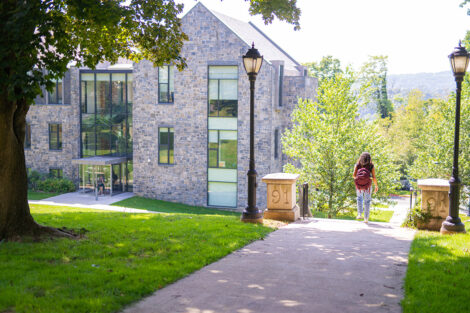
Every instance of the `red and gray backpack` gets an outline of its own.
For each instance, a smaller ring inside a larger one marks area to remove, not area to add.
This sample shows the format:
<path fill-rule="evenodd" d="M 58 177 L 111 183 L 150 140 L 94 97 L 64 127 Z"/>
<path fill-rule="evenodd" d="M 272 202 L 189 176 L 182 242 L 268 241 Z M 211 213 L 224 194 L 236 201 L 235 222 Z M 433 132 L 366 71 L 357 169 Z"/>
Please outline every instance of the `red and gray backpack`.
<path fill-rule="evenodd" d="M 371 186 L 371 173 L 368 168 L 363 167 L 358 170 L 356 176 L 355 181 L 356 189 L 361 190 L 369 190 Z"/>

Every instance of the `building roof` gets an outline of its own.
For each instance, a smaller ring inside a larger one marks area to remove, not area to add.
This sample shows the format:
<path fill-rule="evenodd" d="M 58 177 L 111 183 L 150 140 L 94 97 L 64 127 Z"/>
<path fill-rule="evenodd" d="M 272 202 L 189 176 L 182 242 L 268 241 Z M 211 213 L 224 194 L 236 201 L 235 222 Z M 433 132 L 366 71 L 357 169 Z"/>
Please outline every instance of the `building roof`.
<path fill-rule="evenodd" d="M 284 69 L 300 71 L 297 67 L 301 65 L 272 40 L 251 22 L 244 22 L 214 11 L 210 10 L 199 1 L 195 6 L 195 7 L 199 5 L 203 7 L 210 12 L 233 32 L 250 47 L 253 42 L 257 48 L 266 60 L 271 61 L 279 60 L 284 61 Z"/>

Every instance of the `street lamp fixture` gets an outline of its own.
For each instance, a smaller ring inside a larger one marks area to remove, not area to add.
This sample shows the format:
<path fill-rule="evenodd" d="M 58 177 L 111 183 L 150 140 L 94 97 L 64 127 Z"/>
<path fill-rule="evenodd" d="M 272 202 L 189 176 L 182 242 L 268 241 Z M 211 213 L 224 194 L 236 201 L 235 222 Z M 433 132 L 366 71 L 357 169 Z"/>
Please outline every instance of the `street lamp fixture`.
<path fill-rule="evenodd" d="M 455 120 L 454 143 L 453 161 L 452 176 L 449 181 L 450 186 L 449 197 L 449 215 L 442 224 L 440 232 L 444 234 L 455 233 L 465 233 L 465 227 L 460 218 L 459 215 L 460 180 L 458 176 L 459 137 L 460 127 L 460 103 L 462 82 L 466 72 L 469 62 L 470 56 L 464 47 L 461 46 L 461 42 L 459 42 L 459 46 L 455 48 L 453 52 L 449 56 L 450 62 L 457 86 L 456 91 L 456 107 Z"/>
<path fill-rule="evenodd" d="M 253 42 L 252 46 L 243 57 L 243 62 L 245 70 L 249 78 L 250 84 L 250 149 L 249 170 L 247 174 L 248 178 L 248 204 L 242 214 L 241 219 L 243 222 L 262 223 L 263 219 L 263 211 L 258 209 L 256 205 L 256 184 L 257 173 L 255 169 L 254 138 L 254 101 L 255 83 L 257 75 L 263 63 L 263 58 L 255 47 Z"/>

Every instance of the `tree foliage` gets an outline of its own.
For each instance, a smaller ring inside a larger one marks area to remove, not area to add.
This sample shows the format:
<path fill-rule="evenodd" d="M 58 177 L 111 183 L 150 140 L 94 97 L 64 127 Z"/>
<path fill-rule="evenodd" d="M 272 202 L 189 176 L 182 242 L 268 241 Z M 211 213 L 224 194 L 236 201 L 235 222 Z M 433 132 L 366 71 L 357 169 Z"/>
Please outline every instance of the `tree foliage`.
<path fill-rule="evenodd" d="M 283 152 L 295 161 L 285 166 L 285 171 L 301 174 L 300 182 L 308 182 L 311 186 L 311 196 L 317 209 L 328 211 L 328 216 L 333 216 L 343 210 L 350 210 L 354 208 L 356 199 L 355 188 L 352 177 L 354 166 L 361 153 L 365 151 L 370 152 L 375 163 L 380 195 L 386 197 L 393 187 L 393 180 L 398 176 L 391 158 L 390 147 L 380 134 L 376 123 L 358 119 L 358 109 L 361 97 L 353 88 L 356 81 L 350 71 L 343 74 L 337 74 L 334 79 L 325 80 L 319 87 L 318 102 L 306 101 L 300 101 L 292 116 L 293 126 L 291 130 L 287 130 L 282 138 Z"/>
<path fill-rule="evenodd" d="M 409 170 L 413 165 L 416 158 L 416 154 L 418 149 L 417 144 L 424 130 L 424 122 L 428 113 L 428 108 L 434 100 L 425 101 L 422 92 L 418 90 L 412 90 L 404 100 L 405 104 L 392 113 L 391 118 L 382 119 L 379 122 L 382 134 L 390 143 L 394 157 L 400 169 L 402 179 L 409 177 Z"/>
<path fill-rule="evenodd" d="M 318 78 L 320 84 L 324 80 L 330 79 L 334 79 L 337 74 L 343 73 L 341 66 L 340 60 L 332 57 L 333 56 L 324 56 L 320 62 L 314 62 L 304 63 L 303 65 L 307 67 L 308 73 L 310 76 Z"/>
<path fill-rule="evenodd" d="M 367 103 L 375 103 L 377 110 L 377 112 L 381 118 L 390 117 L 393 110 L 392 102 L 388 99 L 387 86 L 387 66 L 388 56 L 370 56 L 368 61 L 363 65 L 360 71 L 360 80 L 363 86 L 368 86 L 368 96 L 366 97 Z"/>
<path fill-rule="evenodd" d="M 418 178 L 436 178 L 449 179 L 452 173 L 453 159 L 455 119 L 455 107 L 456 99 L 454 94 L 446 101 L 433 101 L 429 107 L 429 111 L 422 123 L 422 130 L 417 140 L 416 155 L 416 160 L 410 170 L 413 177 Z M 463 185 L 470 186 L 470 81 L 467 74 L 464 82 L 462 91 L 461 100 L 460 137 L 459 150 L 459 176 Z"/>

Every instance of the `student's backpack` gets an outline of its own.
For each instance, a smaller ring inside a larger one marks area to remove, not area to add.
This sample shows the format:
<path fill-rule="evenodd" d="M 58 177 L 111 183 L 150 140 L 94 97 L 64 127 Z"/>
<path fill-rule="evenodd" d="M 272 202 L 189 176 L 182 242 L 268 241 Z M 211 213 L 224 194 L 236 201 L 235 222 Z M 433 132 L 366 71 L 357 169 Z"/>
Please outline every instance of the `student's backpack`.
<path fill-rule="evenodd" d="M 369 190 L 371 186 L 371 172 L 366 168 L 360 168 L 357 172 L 355 181 L 356 189 L 361 190 Z"/>

